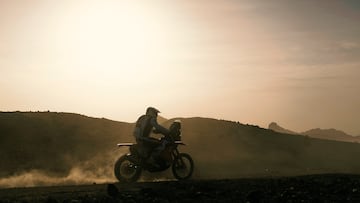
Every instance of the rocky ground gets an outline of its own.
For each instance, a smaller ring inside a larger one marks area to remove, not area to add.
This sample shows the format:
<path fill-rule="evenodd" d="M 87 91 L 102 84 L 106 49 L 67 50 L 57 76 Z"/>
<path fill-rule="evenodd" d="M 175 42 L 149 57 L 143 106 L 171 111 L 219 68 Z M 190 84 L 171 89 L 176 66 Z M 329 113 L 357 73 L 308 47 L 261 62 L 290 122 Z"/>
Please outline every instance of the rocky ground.
<path fill-rule="evenodd" d="M 276 203 L 287 202 L 314 202 L 318 203 L 325 202 L 360 202 L 360 175 L 329 174 L 325 175 L 315 175 L 292 177 L 262 178 L 250 178 L 226 180 L 205 180 L 175 181 L 145 182 L 130 184 L 99 184 L 79 186 L 65 186 L 0 189 L 0 203 L 7 202 L 45 202 L 50 203 L 67 202 L 71 203 L 84 202 L 192 202 L 272 202 Z"/>

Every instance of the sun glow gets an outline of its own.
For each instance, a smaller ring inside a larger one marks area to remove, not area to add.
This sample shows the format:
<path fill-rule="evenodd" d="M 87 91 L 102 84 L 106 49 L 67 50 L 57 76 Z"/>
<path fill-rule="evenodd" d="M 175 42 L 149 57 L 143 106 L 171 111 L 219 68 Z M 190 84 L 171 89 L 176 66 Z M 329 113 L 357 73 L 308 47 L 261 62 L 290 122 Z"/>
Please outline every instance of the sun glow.
<path fill-rule="evenodd" d="M 13 14 L 12 19 L 8 24 L 13 29 L 5 34 L 8 44 L 4 50 L 10 54 L 3 63 L 0 56 L 0 62 L 3 67 L 10 67 L 6 71 L 8 76 L 2 87 L 10 95 L 4 103 L 9 103 L 7 108 L 24 110 L 35 109 L 47 109 L 56 111 L 79 112 L 89 115 L 115 118 L 117 113 L 130 120 L 136 119 L 139 109 L 143 111 L 144 106 L 151 104 L 157 104 L 162 101 L 168 102 L 161 97 L 174 91 L 163 82 L 168 78 L 173 81 L 173 77 L 164 77 L 164 73 L 173 75 L 174 71 L 166 70 L 174 64 L 171 60 L 177 57 L 179 45 L 184 38 L 186 29 L 181 29 L 181 23 L 177 23 L 179 18 L 174 10 L 175 6 L 157 1 L 148 2 L 144 0 L 129 1 L 125 0 L 87 0 L 60 1 L 54 6 L 54 1 L 37 1 L 37 3 L 25 5 L 18 2 L 7 6 L 18 12 Z M 161 95 L 154 96 L 151 90 L 161 87 Z M 122 105 L 133 109 L 117 108 Z M 0 40 L 4 33 L 0 33 Z M 126 103 L 135 103 L 132 106 Z M 149 98 L 146 102 L 143 98 Z M 0 46 L 0 55 L 2 50 Z M 111 112 L 107 114 L 102 112 Z"/>
<path fill-rule="evenodd" d="M 169 35 L 168 24 L 150 5 L 138 4 L 131 1 L 117 3 L 111 1 L 106 3 L 100 2 L 90 3 L 86 2 L 69 7 L 66 14 L 63 14 L 56 32 L 57 53 L 56 53 L 61 65 L 66 62 L 79 73 L 91 72 L 97 76 L 105 74 L 111 77 L 115 75 L 122 76 L 125 83 L 133 76 L 141 77 L 154 71 L 161 61 L 162 57 L 169 51 Z M 167 30 L 163 28 L 167 26 Z"/>

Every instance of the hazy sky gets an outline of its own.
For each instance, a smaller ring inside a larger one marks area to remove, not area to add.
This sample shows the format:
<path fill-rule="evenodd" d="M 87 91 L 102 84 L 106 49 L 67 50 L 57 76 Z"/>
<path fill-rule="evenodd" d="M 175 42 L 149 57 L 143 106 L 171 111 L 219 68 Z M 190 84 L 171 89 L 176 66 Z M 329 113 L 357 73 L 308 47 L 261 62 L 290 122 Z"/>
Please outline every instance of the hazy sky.
<path fill-rule="evenodd" d="M 294 131 L 303 131 L 313 128 L 336 128 L 354 135 L 360 135 L 360 1 L 354 0 L 196 0 L 149 1 L 92 0 L 0 0 L 0 111 L 44 111 L 73 112 L 95 117 L 103 117 L 120 121 L 134 122 L 147 106 L 154 106 L 163 111 L 161 115 L 168 118 L 200 116 L 237 121 L 266 127 L 272 120 Z"/>

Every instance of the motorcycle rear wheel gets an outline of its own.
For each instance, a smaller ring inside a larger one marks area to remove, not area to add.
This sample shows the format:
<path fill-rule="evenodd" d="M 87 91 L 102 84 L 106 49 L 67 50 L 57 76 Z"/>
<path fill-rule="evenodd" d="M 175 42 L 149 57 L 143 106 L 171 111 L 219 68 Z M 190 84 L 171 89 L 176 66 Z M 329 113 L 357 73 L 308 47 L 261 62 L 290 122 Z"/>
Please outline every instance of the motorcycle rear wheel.
<path fill-rule="evenodd" d="M 194 168 L 194 164 L 192 159 L 191 156 L 185 153 L 180 153 L 174 160 L 172 166 L 172 171 L 175 178 L 179 180 L 184 180 L 188 179 L 192 176 Z"/>
<path fill-rule="evenodd" d="M 128 155 L 123 155 L 116 161 L 114 169 L 114 173 L 116 177 L 120 182 L 124 182 L 128 183 L 135 182 L 138 180 L 141 175 L 142 170 L 141 166 L 140 166 L 136 164 L 130 159 Z"/>

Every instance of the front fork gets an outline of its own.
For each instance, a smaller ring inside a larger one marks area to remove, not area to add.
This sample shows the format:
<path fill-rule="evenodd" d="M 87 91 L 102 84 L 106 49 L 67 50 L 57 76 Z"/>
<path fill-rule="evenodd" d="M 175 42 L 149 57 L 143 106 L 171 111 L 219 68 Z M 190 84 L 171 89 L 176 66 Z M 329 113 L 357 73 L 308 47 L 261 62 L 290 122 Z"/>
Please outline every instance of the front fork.
<path fill-rule="evenodd" d="M 177 148 L 177 146 L 172 152 L 174 162 L 173 164 L 177 167 L 182 167 L 184 166 L 184 162 L 182 158 L 178 158 L 180 154 L 180 153 Z"/>

